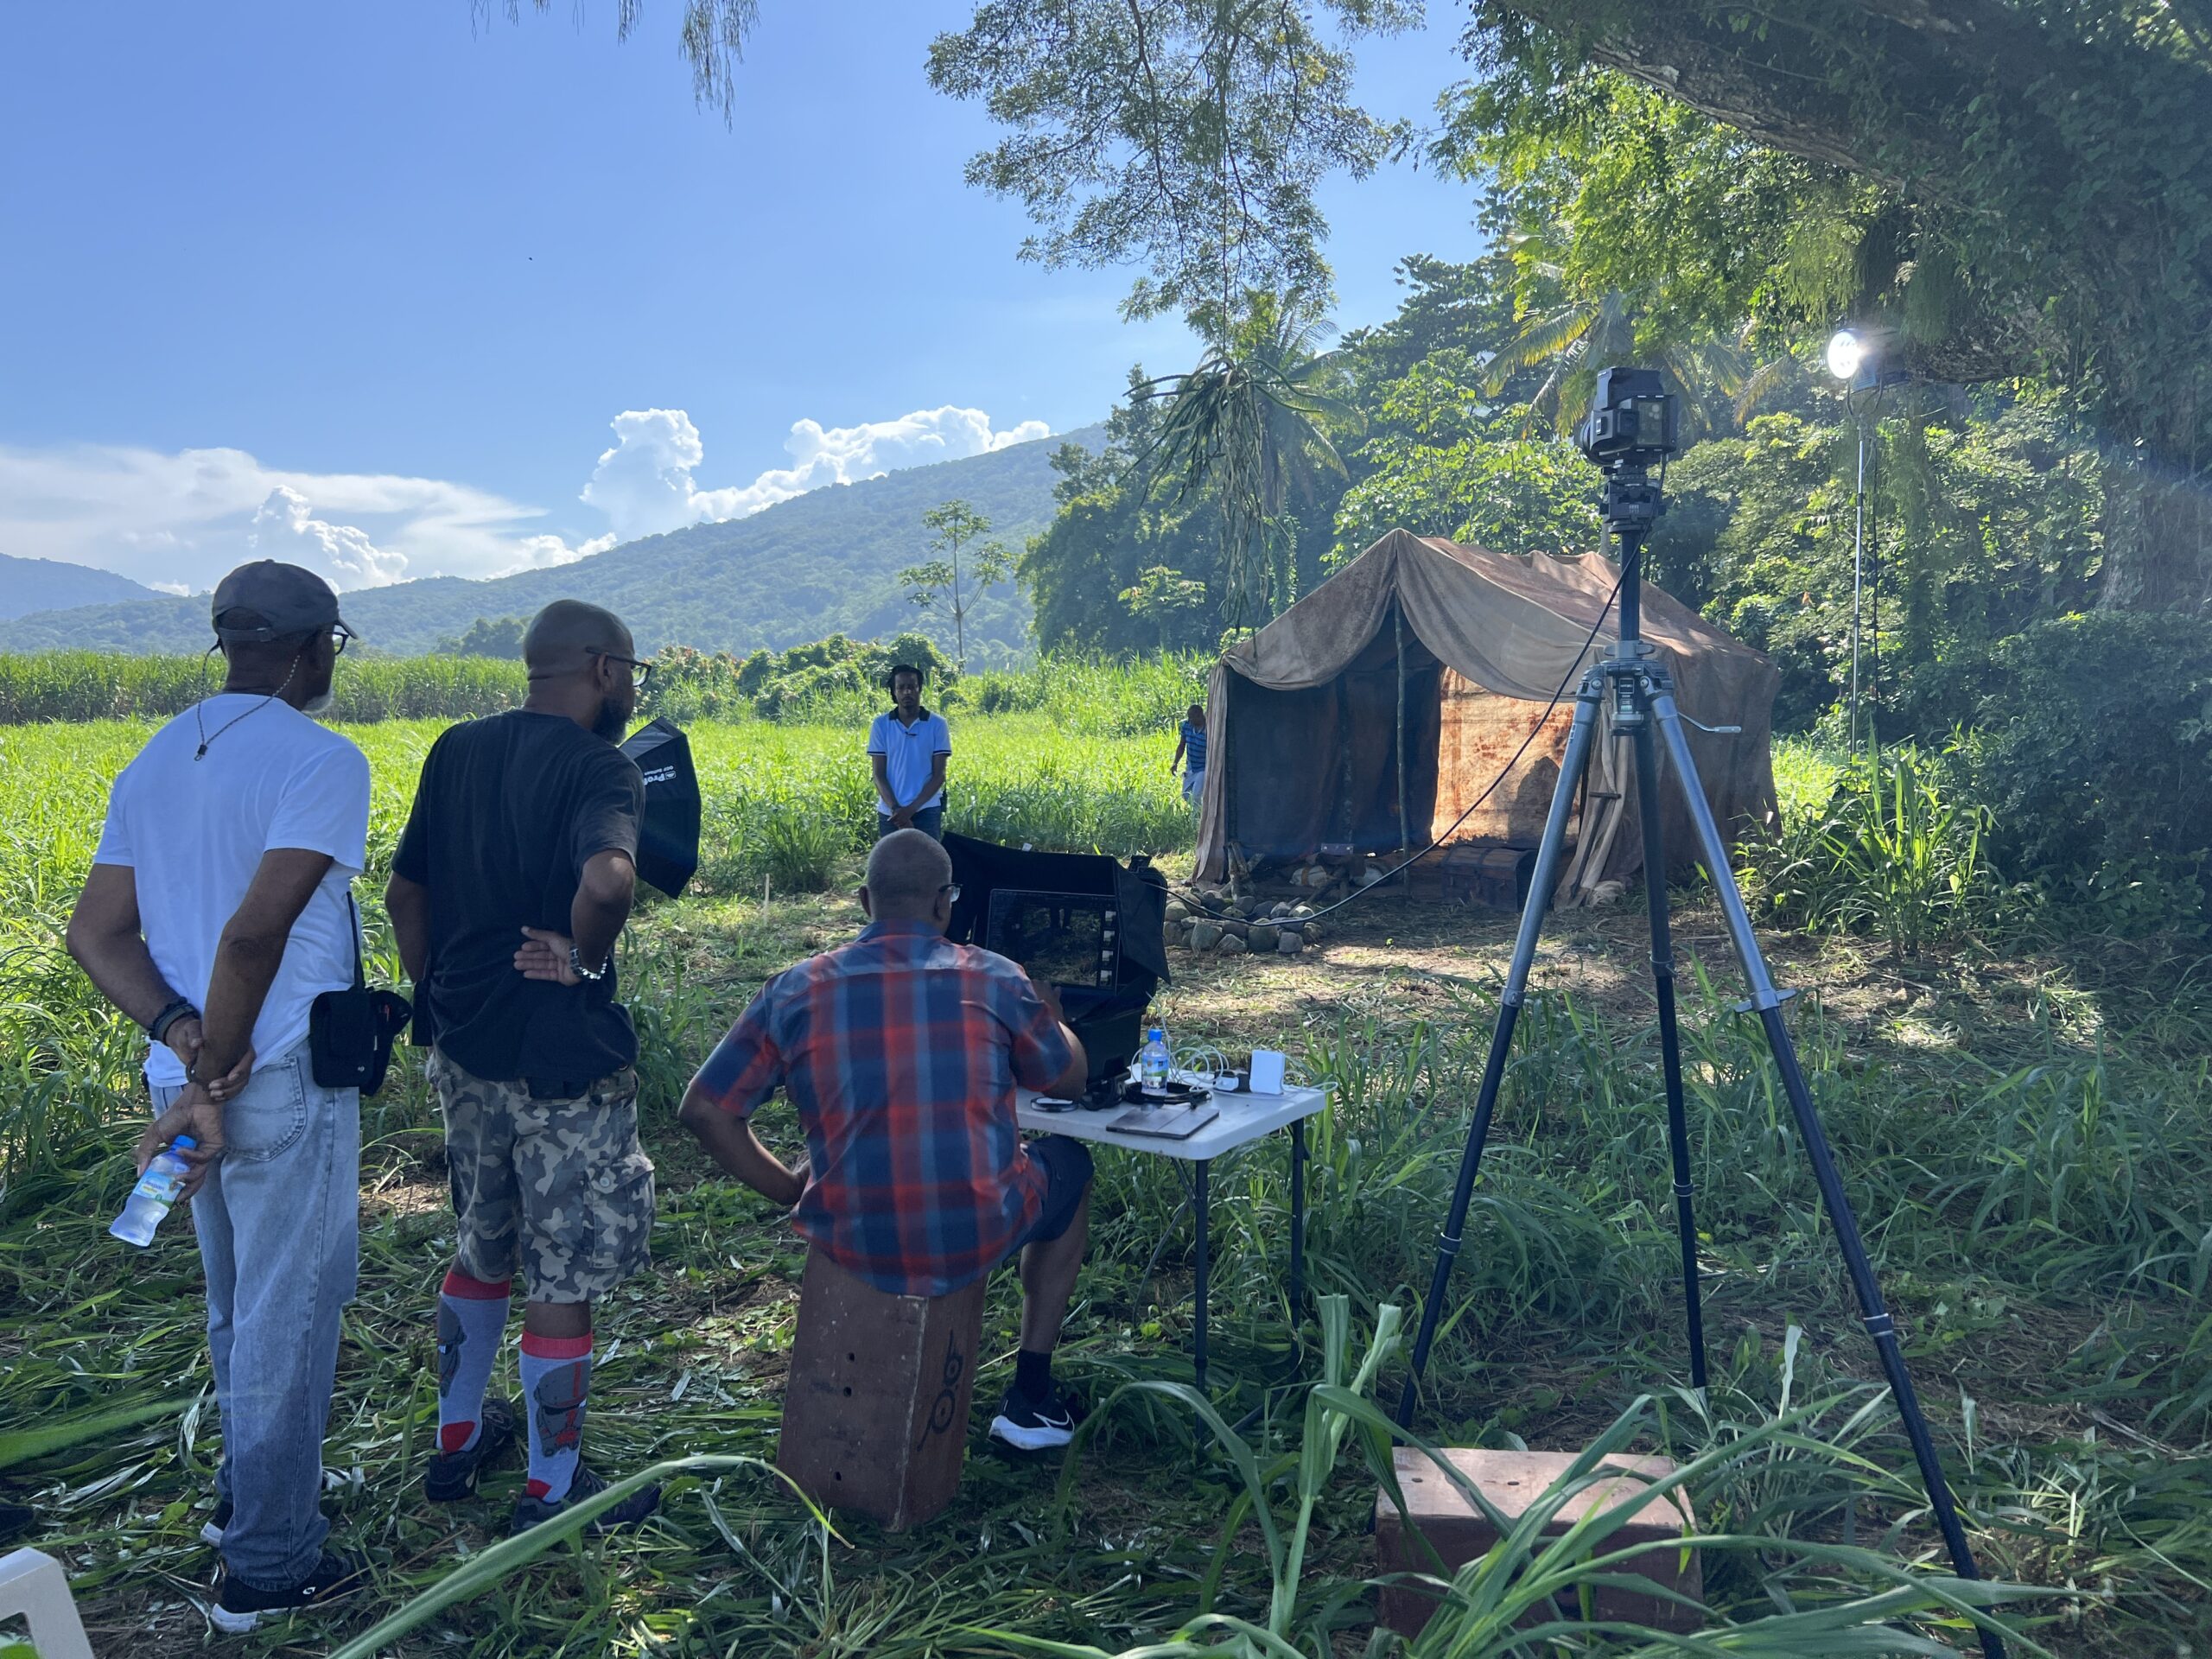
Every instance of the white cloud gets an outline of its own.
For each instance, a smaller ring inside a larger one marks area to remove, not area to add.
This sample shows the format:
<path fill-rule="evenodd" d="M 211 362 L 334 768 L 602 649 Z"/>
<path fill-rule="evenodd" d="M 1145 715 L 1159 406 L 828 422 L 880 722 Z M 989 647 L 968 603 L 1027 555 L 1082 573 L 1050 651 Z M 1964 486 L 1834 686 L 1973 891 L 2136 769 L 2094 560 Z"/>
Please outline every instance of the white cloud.
<path fill-rule="evenodd" d="M 616 442 L 601 454 L 581 499 L 607 514 L 608 533 L 576 543 L 542 529 L 546 511 L 460 482 L 395 474 L 299 473 L 270 466 L 240 448 L 214 448 L 168 452 L 111 444 L 0 448 L 0 551 L 111 569 L 166 593 L 207 593 L 227 569 L 251 557 L 275 557 L 310 567 L 345 590 L 440 575 L 485 578 L 567 564 L 626 540 L 700 522 L 741 518 L 824 485 L 851 482 L 901 467 L 974 455 L 1050 435 L 1039 420 L 997 431 L 983 410 L 946 406 L 849 427 L 826 428 L 809 418 L 794 423 L 784 444 L 791 464 L 761 473 L 748 485 L 702 489 L 694 476 L 706 459 L 699 432 L 683 410 L 626 410 L 613 422 Z"/>
<path fill-rule="evenodd" d="M 408 561 L 404 554 L 379 550 L 362 530 L 315 519 L 308 498 L 289 486 L 278 486 L 254 513 L 248 542 L 258 556 L 330 573 L 334 585 L 342 589 L 388 585 L 403 579 Z"/>
<path fill-rule="evenodd" d="M 695 523 L 739 518 L 824 485 L 855 481 L 899 468 L 977 454 L 1050 435 L 1046 423 L 1034 420 L 995 431 L 984 410 L 946 406 L 887 420 L 828 429 L 810 418 L 795 422 L 784 445 L 792 465 L 763 472 L 749 485 L 702 490 L 693 475 L 704 461 L 704 444 L 686 410 L 658 409 L 625 411 L 612 423 L 617 442 L 602 454 L 581 499 L 606 512 L 616 535 L 623 540 L 678 529 Z"/>
<path fill-rule="evenodd" d="M 404 475 L 299 473 L 266 466 L 247 451 L 218 448 L 168 453 L 132 447 L 80 445 L 35 448 L 0 446 L 0 548 L 22 556 L 45 557 L 113 569 L 163 591 L 207 592 L 227 569 L 251 556 L 274 556 L 305 564 L 345 589 L 437 574 L 479 577 L 566 563 L 607 543 L 603 539 L 576 547 L 537 528 L 544 511 L 461 483 Z"/>

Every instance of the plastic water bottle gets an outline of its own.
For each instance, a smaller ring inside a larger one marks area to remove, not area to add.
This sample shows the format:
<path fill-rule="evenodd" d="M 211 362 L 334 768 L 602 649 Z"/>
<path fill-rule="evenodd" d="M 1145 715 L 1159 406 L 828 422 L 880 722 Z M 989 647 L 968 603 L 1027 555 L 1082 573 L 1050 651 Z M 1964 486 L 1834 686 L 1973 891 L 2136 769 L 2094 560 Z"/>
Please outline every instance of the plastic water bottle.
<path fill-rule="evenodd" d="M 1139 1056 L 1139 1076 L 1141 1092 L 1148 1096 L 1165 1097 L 1172 1067 L 1172 1059 L 1163 1027 L 1148 1028 L 1147 1041 Z"/>
<path fill-rule="evenodd" d="M 176 1154 L 198 1145 L 194 1136 L 178 1135 L 170 1147 L 150 1162 L 108 1231 L 124 1243 L 143 1248 L 150 1244 L 157 1227 L 170 1210 L 191 1167 Z"/>

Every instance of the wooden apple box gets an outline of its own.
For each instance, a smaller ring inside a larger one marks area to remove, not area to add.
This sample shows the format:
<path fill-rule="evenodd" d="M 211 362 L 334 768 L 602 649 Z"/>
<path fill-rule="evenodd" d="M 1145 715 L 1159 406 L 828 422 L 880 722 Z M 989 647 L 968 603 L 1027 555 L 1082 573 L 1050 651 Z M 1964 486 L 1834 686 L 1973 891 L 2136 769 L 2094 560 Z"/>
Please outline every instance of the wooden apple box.
<path fill-rule="evenodd" d="M 1375 1531 L 1379 1573 L 1425 1573 L 1443 1579 L 1484 1554 L 1499 1541 L 1495 1529 L 1424 1452 L 1402 1446 L 1394 1452 L 1394 1468 L 1408 1508 L 1402 1517 L 1387 1492 L 1378 1492 Z M 1640 1576 L 1694 1599 L 1701 1595 L 1700 1573 L 1694 1549 L 1685 1554 L 1677 1540 L 1696 1529 L 1688 1495 L 1677 1488 L 1664 1498 L 1651 1499 L 1605 1540 L 1597 1553 L 1610 1554 L 1649 1541 L 1651 1549 L 1612 1568 L 1613 1573 Z M 1510 1523 L 1516 1520 L 1576 1461 L 1573 1453 L 1451 1449 L 1445 1455 Z M 1626 1589 L 1604 1586 L 1593 1591 L 1595 1616 L 1676 1631 L 1697 1630 L 1703 1623 L 1699 1610 Z M 1410 1639 L 1420 1634 L 1440 1603 L 1440 1597 L 1419 1584 L 1402 1582 L 1382 1587 L 1378 1597 L 1377 1622 Z M 1624 1478 L 1586 1486 L 1561 1506 L 1546 1530 L 1555 1537 L 1592 1512 L 1629 1503 L 1647 1489 L 1645 1482 Z M 1665 1458 L 1614 1456 L 1604 1463 L 1656 1479 L 1673 1472 L 1675 1465 Z M 1409 1530 L 1415 1526 L 1444 1563 L 1440 1571 Z M 1561 1612 L 1573 1617 L 1578 1608 L 1563 1605 Z"/>
<path fill-rule="evenodd" d="M 785 1397 L 777 1465 L 823 1507 L 859 1510 L 895 1532 L 927 1520 L 948 1505 L 959 1490 L 985 1299 L 983 1279 L 944 1297 L 927 1298 L 883 1294 L 815 1250 L 810 1249 L 802 1281 L 800 1309 Z"/>

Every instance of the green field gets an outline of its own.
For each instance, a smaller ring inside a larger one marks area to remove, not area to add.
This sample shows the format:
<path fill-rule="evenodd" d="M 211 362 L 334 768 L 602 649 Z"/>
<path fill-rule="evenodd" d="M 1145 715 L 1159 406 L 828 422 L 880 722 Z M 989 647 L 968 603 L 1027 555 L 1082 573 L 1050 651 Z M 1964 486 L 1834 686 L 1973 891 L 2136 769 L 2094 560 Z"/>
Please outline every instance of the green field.
<path fill-rule="evenodd" d="M 1918 963 L 1892 963 L 1859 938 L 1776 937 L 1778 976 L 1812 992 L 1792 1017 L 1978 1546 L 1992 1572 L 2044 1590 L 2012 1610 L 2039 1649 L 2080 1656 L 2202 1653 L 2212 1552 L 2206 1290 L 2212 1267 L 2212 1150 L 2202 1112 L 2208 1022 L 2193 960 L 2154 944 L 2057 943 L 2017 931 L 1954 936 Z M 1425 1426 L 1453 1444 L 1580 1447 L 1645 1395 L 1635 1442 L 1701 1462 L 1690 1488 L 1705 1525 L 1756 1541 L 1706 1552 L 1713 1616 L 1748 1624 L 1717 1650 L 1778 1656 L 1809 1639 L 1754 1623 L 1785 1607 L 1861 1624 L 1906 1608 L 1867 1601 L 1899 1563 L 1938 1564 L 1905 1448 L 1885 1406 L 1786 1112 L 1732 995 L 1716 916 L 1686 894 L 1687 1023 L 1714 1388 L 1707 1403 L 1687 1395 L 1639 905 L 1559 918 L 1549 931 L 1432 1379 Z M 1149 1387 L 1190 1378 L 1186 1196 L 1162 1160 L 1108 1158 L 1063 1370 L 1103 1410 L 1065 1471 L 975 1451 L 955 1509 L 908 1537 L 847 1522 L 830 1540 L 784 1489 L 749 1465 L 686 1472 L 643 1534 L 553 1552 L 444 1608 L 383 1651 L 410 1656 L 1004 1654 L 1014 1634 L 1118 1649 L 1165 1637 L 1202 1611 L 1266 1620 L 1278 1573 L 1238 1496 L 1246 1486 L 1188 1400 Z M 194 1252 L 181 1225 L 133 1257 L 101 1231 L 130 1185 L 124 1152 L 141 1108 L 135 1032 L 105 1013 L 58 945 L 111 777 L 148 728 L 118 722 L 0 728 L 0 1496 L 35 1510 L 26 1538 L 67 1560 L 101 1651 L 197 1649 L 212 1554 L 198 1541 L 214 1452 Z M 594 1459 L 620 1471 L 664 1458 L 772 1458 L 800 1251 L 767 1206 L 708 1173 L 672 1121 L 683 1080 L 767 974 L 848 934 L 868 795 L 854 728 L 748 722 L 695 729 L 709 823 L 698 890 L 643 906 L 622 950 L 644 1046 L 645 1137 L 662 1173 L 653 1269 L 602 1309 Z M 1160 1007 L 1179 1040 L 1279 1044 L 1338 1096 L 1314 1133 L 1310 1242 L 1315 1288 L 1347 1298 L 1355 1357 L 1390 1304 L 1415 1314 L 1494 1007 L 1509 920 L 1380 897 L 1347 912 L 1321 951 L 1278 961 L 1182 958 Z M 346 1612 L 276 1626 L 233 1651 L 324 1654 L 480 1560 L 518 1471 L 498 1478 L 480 1510 L 437 1511 L 418 1495 L 435 1414 L 427 1302 L 449 1243 L 436 1124 L 412 1055 L 365 1116 L 363 1292 L 349 1319 L 327 1459 L 341 1537 L 375 1561 L 376 1590 Z M 1268 1147 L 1216 1173 L 1215 1395 L 1253 1446 L 1252 1476 L 1287 1529 L 1311 1503 L 1293 1611 L 1338 1626 L 1337 1651 L 1363 1652 L 1371 1484 L 1354 1446 L 1300 1472 L 1301 1386 L 1319 1376 L 1323 1326 L 1287 1306 L 1282 1150 Z M 960 722 L 951 826 L 1039 844 L 1179 853 L 1192 829 L 1166 767 L 1173 733 L 1120 737 L 1030 711 Z M 372 899 L 435 721 L 351 728 L 375 766 Z M 1801 825 L 1825 804 L 1834 763 L 1795 744 L 1777 759 L 1786 811 Z M 1014 1286 L 994 1284 L 977 1411 L 987 1412 L 1011 1362 Z M 780 1104 L 765 1116 L 772 1142 L 795 1135 Z M 1509 1652 L 1503 1629 L 1459 1650 Z"/>

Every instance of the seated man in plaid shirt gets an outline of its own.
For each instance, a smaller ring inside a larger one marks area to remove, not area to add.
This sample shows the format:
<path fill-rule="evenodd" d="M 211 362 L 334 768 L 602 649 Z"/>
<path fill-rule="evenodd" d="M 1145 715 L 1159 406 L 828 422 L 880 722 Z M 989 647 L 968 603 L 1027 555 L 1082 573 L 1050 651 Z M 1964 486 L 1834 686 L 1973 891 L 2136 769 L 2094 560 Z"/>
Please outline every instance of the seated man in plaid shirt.
<path fill-rule="evenodd" d="M 723 1169 L 778 1204 L 794 1206 L 795 1226 L 838 1264 L 887 1294 L 936 1297 L 964 1287 L 1019 1252 L 1024 1304 L 1015 1377 L 990 1433 L 1025 1451 L 1063 1446 L 1072 1438 L 1076 1414 L 1052 1386 L 1050 1360 L 1087 1244 L 1090 1158 L 1080 1142 L 1056 1135 L 1024 1145 L 1016 1125 L 1016 1084 L 1063 1096 L 1084 1091 L 1087 1063 L 1080 1042 L 1060 1017 L 1055 995 L 1008 959 L 944 938 L 957 893 L 947 854 L 929 835 L 909 828 L 876 842 L 860 897 L 871 923 L 853 943 L 803 962 L 768 982 L 690 1084 L 681 1117 Z M 780 1085 L 795 1105 L 809 1151 L 798 1171 L 789 1169 L 757 1140 L 749 1116 Z"/>

